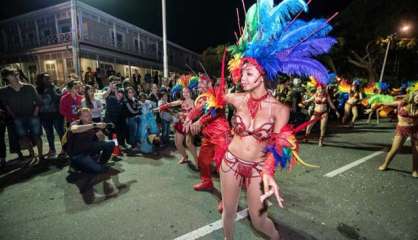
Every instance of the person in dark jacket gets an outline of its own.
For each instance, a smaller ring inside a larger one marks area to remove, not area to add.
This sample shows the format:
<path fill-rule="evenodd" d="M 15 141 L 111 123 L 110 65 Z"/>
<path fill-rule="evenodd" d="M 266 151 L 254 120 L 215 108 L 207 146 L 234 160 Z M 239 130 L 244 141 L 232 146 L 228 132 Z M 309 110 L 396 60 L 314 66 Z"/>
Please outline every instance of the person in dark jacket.
<path fill-rule="evenodd" d="M 141 112 L 141 104 L 139 100 L 136 96 L 136 92 L 135 91 L 132 87 L 129 87 L 125 90 L 126 94 L 124 100 L 124 105 L 125 111 L 126 121 L 128 128 L 128 132 L 127 136 L 128 138 L 128 142 L 131 146 L 131 150 L 135 152 L 139 151 L 138 146 L 137 147 L 139 138 L 137 134 L 140 122 L 140 120 L 139 116 Z"/>
<path fill-rule="evenodd" d="M 48 73 L 42 73 L 37 76 L 36 84 L 38 93 L 42 100 L 42 105 L 40 108 L 39 116 L 47 137 L 49 147 L 49 151 L 47 155 L 50 159 L 56 156 L 54 128 L 61 140 L 64 134 L 64 120 L 62 116 L 59 112 L 59 107 L 61 95 L 61 90 L 53 84 Z"/>
<path fill-rule="evenodd" d="M 123 104 L 124 90 L 121 88 L 117 88 L 115 82 L 111 82 L 107 91 L 104 95 L 105 100 L 106 104 L 104 121 L 107 123 L 113 123 L 116 127 L 110 131 L 110 138 L 113 134 L 117 134 L 118 141 L 120 146 L 125 146 L 125 136 L 124 132 L 126 124 L 125 125 L 125 120 L 123 112 Z"/>

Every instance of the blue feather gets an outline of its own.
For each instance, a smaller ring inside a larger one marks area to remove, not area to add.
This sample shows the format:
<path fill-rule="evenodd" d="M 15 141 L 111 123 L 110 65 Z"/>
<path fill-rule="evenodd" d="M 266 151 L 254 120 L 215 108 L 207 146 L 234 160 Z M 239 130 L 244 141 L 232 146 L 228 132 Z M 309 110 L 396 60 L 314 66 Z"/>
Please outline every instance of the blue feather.
<path fill-rule="evenodd" d="M 347 93 L 341 93 L 340 95 L 339 93 L 338 102 L 338 109 L 343 109 L 346 101 L 348 100 L 349 96 L 349 94 Z"/>
<path fill-rule="evenodd" d="M 177 94 L 177 93 L 181 92 L 183 87 L 179 84 L 177 84 L 172 88 L 171 93 L 172 97 L 175 98 Z"/>
<path fill-rule="evenodd" d="M 283 169 L 287 168 L 288 167 L 291 160 L 292 154 L 292 150 L 288 148 L 283 148 L 282 151 L 282 155 L 279 154 L 275 145 L 268 145 L 265 150 L 265 152 L 269 152 L 272 153 L 273 156 L 275 161 L 275 167 L 277 167 L 280 163 L 280 167 Z"/>
<path fill-rule="evenodd" d="M 290 57 L 309 57 L 316 56 L 329 52 L 333 45 L 337 42 L 334 38 L 328 37 L 323 37 L 325 38 L 311 39 L 306 41 L 302 43 L 296 47 L 287 52 L 289 52 Z"/>
<path fill-rule="evenodd" d="M 322 64 L 316 60 L 311 58 L 286 58 L 278 64 L 277 69 L 270 69 L 271 72 L 277 71 L 288 75 L 301 76 L 305 77 L 314 76 L 317 81 L 322 83 L 326 83 L 328 78 L 328 72 L 326 68 Z"/>

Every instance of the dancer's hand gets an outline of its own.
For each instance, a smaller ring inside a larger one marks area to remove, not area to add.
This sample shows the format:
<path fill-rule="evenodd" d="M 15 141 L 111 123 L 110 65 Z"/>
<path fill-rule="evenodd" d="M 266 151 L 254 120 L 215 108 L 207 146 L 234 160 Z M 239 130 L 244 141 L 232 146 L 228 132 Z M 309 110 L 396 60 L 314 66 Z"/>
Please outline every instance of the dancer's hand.
<path fill-rule="evenodd" d="M 201 129 L 201 125 L 199 121 L 194 122 L 196 123 L 191 124 L 190 128 L 191 132 L 193 135 L 197 135 L 200 131 Z"/>
<path fill-rule="evenodd" d="M 265 198 L 259 200 L 263 200 L 265 199 L 274 194 L 280 208 L 284 208 L 284 200 L 280 195 L 279 191 L 279 187 L 276 182 L 273 176 L 271 176 L 267 174 L 263 174 L 263 178 L 264 194 L 261 198 Z"/>
<path fill-rule="evenodd" d="M 190 120 L 186 119 L 183 124 L 183 130 L 185 133 L 189 133 L 190 131 L 191 126 L 192 122 Z"/>
<path fill-rule="evenodd" d="M 340 113 L 338 112 L 336 112 L 336 115 L 338 119 L 341 117 Z"/>

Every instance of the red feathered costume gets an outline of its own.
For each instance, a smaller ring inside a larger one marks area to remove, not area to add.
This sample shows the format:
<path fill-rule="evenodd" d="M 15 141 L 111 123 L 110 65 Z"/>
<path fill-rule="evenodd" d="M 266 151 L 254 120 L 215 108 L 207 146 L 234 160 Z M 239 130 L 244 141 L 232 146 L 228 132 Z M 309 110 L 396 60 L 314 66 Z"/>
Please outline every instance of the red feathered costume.
<path fill-rule="evenodd" d="M 213 184 L 211 176 L 211 164 L 213 160 L 218 164 L 222 158 L 228 146 L 230 139 L 230 131 L 228 121 L 226 120 L 224 111 L 220 109 L 212 113 L 204 113 L 204 107 L 208 99 L 205 97 L 200 97 L 194 108 L 189 114 L 187 118 L 192 121 L 196 121 L 198 119 L 202 126 L 201 132 L 203 136 L 198 158 L 198 165 L 200 173 L 201 182 L 193 187 L 196 191 L 209 190 L 213 190 Z"/>

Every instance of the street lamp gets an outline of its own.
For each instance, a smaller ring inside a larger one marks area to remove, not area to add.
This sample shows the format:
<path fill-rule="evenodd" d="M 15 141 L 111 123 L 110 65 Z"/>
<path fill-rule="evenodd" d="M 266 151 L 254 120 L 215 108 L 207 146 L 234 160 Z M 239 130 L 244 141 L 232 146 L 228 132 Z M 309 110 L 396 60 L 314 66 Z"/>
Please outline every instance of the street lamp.
<path fill-rule="evenodd" d="M 163 75 L 166 80 L 168 77 L 168 64 L 167 45 L 167 39 L 166 20 L 166 0 L 162 0 L 162 14 L 163 32 Z"/>
<path fill-rule="evenodd" d="M 398 32 L 396 32 L 391 34 L 387 37 L 388 41 L 388 42 L 386 50 L 382 67 L 379 81 L 380 83 L 382 82 L 385 68 L 388 54 L 390 48 L 391 40 L 398 35 Z M 399 30 L 399 32 L 403 33 L 407 33 L 410 30 L 411 26 L 409 25 L 403 25 Z"/>

